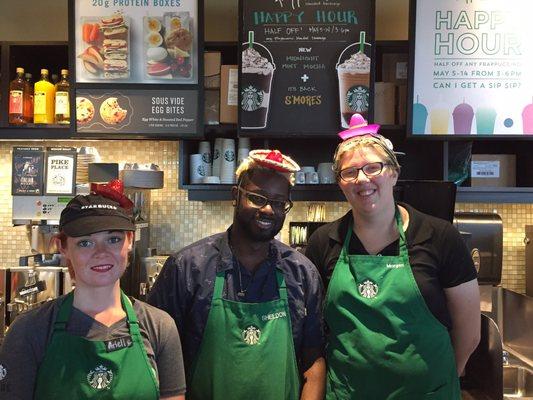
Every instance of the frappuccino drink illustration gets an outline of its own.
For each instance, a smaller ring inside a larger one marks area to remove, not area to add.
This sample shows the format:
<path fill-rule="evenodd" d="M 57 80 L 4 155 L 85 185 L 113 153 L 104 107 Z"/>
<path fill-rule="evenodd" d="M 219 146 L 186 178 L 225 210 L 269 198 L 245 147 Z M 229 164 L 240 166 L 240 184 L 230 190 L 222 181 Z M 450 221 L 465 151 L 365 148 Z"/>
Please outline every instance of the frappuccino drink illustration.
<path fill-rule="evenodd" d="M 491 107 L 480 107 L 476 109 L 475 119 L 476 117 L 477 134 L 494 134 L 494 129 L 497 113 L 495 109 Z"/>
<path fill-rule="evenodd" d="M 470 134 L 471 130 L 474 113 L 473 108 L 463 100 L 463 103 L 457 105 L 452 113 L 454 128 L 454 134 Z"/>
<path fill-rule="evenodd" d="M 426 126 L 428 114 L 427 107 L 426 109 L 425 105 L 419 102 L 419 97 L 417 94 L 417 102 L 413 104 L 413 134 L 426 134 Z"/>
<path fill-rule="evenodd" d="M 344 49 L 340 56 L 336 66 L 339 84 L 339 98 L 340 104 L 341 124 L 343 128 L 348 128 L 350 119 L 354 113 L 358 113 L 367 118 L 370 94 L 370 75 L 371 59 L 364 53 L 365 45 L 371 45 L 365 42 L 365 31 L 360 31 L 360 41 L 349 46 Z M 354 46 L 359 46 L 359 51 L 353 54 L 342 62 L 344 53 Z"/>
<path fill-rule="evenodd" d="M 525 106 L 522 112 L 523 132 L 525 134 L 533 134 L 533 101 L 532 103 Z"/>
<path fill-rule="evenodd" d="M 271 86 L 275 67 L 271 53 L 265 46 L 254 42 L 254 38 L 253 31 L 249 31 L 249 41 L 243 44 L 246 47 L 242 53 L 241 98 L 241 128 L 252 129 L 261 129 L 267 126 L 270 101 Z M 262 55 L 262 53 L 270 56 L 270 60 Z"/>

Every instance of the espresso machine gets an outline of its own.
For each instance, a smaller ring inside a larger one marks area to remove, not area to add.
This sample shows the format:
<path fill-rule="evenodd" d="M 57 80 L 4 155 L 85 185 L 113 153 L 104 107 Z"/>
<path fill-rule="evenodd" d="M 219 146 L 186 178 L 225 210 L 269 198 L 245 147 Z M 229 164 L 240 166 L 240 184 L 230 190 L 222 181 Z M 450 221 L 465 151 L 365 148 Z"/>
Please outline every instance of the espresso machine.
<path fill-rule="evenodd" d="M 52 300 L 73 288 L 65 268 L 61 266 L 61 258 L 56 245 L 53 239 L 58 232 L 58 225 L 61 212 L 73 196 L 12 196 L 12 222 L 14 226 L 25 226 L 28 243 L 28 250 L 19 257 L 18 261 L 11 266 L 0 269 L 0 340 L 7 327 L 23 312 L 34 308 L 46 301 Z"/>

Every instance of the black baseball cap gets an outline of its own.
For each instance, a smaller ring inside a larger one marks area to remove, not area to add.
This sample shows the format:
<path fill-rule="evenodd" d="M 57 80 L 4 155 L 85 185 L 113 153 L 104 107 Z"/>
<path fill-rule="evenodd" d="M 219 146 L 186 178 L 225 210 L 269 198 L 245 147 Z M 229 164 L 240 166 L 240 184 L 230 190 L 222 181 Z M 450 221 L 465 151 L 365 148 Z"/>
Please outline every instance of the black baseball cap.
<path fill-rule="evenodd" d="M 95 194 L 79 195 L 75 197 L 70 201 L 62 212 L 60 217 L 59 230 L 68 236 L 75 237 L 83 236 L 105 231 L 135 231 L 135 227 L 130 213 L 125 209 L 121 207 L 119 203 L 103 196 Z"/>

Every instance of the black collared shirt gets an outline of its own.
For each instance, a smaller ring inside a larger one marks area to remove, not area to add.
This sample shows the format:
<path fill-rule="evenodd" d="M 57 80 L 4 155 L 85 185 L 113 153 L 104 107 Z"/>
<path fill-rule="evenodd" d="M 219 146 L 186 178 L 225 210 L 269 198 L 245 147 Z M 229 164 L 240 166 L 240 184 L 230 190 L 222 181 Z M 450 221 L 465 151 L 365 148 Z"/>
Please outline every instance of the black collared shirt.
<path fill-rule="evenodd" d="M 236 301 L 261 302 L 279 299 L 279 294 L 276 277 L 276 268 L 283 273 L 287 288 L 293 338 L 297 360 L 302 373 L 309 365 L 302 365 L 302 355 L 305 349 L 319 349 L 321 355 L 324 344 L 322 320 L 322 308 L 323 292 L 321 279 L 315 266 L 302 254 L 276 240 L 271 240 L 269 256 L 252 276 L 243 266 L 239 277 L 238 264 L 232 253 L 228 243 L 229 230 L 203 239 L 183 249 L 168 259 L 148 297 L 148 303 L 164 310 L 174 318 L 180 333 L 186 369 L 188 374 L 199 349 L 207 321 L 214 289 L 216 272 L 226 271 L 226 281 L 223 293 L 223 298 Z M 236 294 L 244 288 L 247 295 L 242 299 Z"/>
<path fill-rule="evenodd" d="M 469 252 L 458 231 L 447 221 L 424 214 L 406 204 L 401 204 L 409 212 L 409 224 L 405 233 L 408 248 L 409 260 L 415 280 L 424 299 L 429 309 L 438 320 L 450 330 L 451 320 L 446 301 L 444 289 L 456 286 L 477 278 L 477 274 Z M 328 284 L 340 254 L 352 215 L 351 211 L 339 219 L 318 228 L 309 239 L 305 254 L 317 267 L 326 286 Z M 368 254 L 355 234 L 352 234 L 349 246 L 349 254 Z M 399 240 L 388 245 L 379 253 L 383 255 L 399 255 Z"/>

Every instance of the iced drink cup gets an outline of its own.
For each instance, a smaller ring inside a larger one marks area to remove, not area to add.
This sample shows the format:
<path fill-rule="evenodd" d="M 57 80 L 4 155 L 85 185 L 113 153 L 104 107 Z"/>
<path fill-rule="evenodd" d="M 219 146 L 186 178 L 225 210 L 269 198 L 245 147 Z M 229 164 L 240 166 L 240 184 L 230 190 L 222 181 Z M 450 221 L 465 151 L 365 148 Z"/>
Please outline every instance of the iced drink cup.
<path fill-rule="evenodd" d="M 463 103 L 456 106 L 452 114 L 453 118 L 454 128 L 454 134 L 470 134 L 471 132 L 472 121 L 474 116 L 474 112 L 472 107 L 468 103 Z"/>
<path fill-rule="evenodd" d="M 266 127 L 268 119 L 269 106 L 272 80 L 274 71 L 274 67 L 271 62 L 252 47 L 247 47 L 242 54 L 241 113 L 241 127 L 248 129 L 261 129 Z"/>
<path fill-rule="evenodd" d="M 481 107 L 476 110 L 476 118 L 477 134 L 494 134 L 494 129 L 495 121 L 497 113 L 493 108 L 487 107 Z"/>
<path fill-rule="evenodd" d="M 533 134 L 533 104 L 530 104 L 525 107 L 524 108 L 522 112 L 523 132 L 525 134 Z"/>
<path fill-rule="evenodd" d="M 349 122 L 351 117 L 354 113 L 358 113 L 367 118 L 369 103 L 370 69 L 371 59 L 362 52 L 359 51 L 337 67 L 339 86 L 339 97 L 340 103 L 341 123 L 343 128 L 349 128 Z"/>
<path fill-rule="evenodd" d="M 449 113 L 448 109 L 432 109 L 430 113 L 430 117 L 431 131 L 432 134 L 448 134 Z"/>
<path fill-rule="evenodd" d="M 417 103 L 413 104 L 413 134 L 426 134 L 426 124 L 428 115 L 428 111 L 424 105 L 418 101 L 418 95 L 417 98 Z"/>

